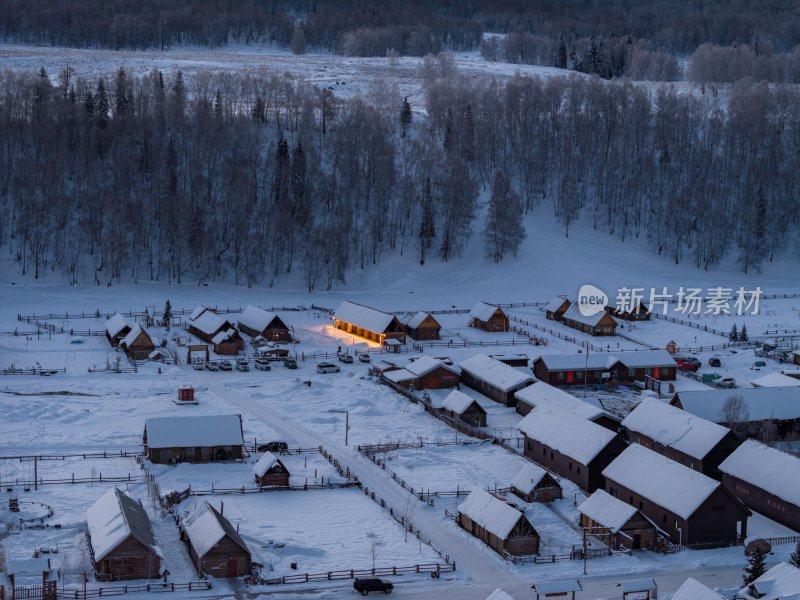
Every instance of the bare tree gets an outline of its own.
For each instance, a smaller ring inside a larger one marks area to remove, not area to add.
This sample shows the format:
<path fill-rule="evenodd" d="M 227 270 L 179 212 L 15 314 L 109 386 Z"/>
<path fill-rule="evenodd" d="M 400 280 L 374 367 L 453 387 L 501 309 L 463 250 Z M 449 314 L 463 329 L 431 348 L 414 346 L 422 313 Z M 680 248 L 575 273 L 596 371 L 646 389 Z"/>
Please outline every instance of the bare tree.
<path fill-rule="evenodd" d="M 720 420 L 738 434 L 742 434 L 746 429 L 746 424 L 750 418 L 749 409 L 743 397 L 736 394 L 728 397 L 720 410 Z"/>

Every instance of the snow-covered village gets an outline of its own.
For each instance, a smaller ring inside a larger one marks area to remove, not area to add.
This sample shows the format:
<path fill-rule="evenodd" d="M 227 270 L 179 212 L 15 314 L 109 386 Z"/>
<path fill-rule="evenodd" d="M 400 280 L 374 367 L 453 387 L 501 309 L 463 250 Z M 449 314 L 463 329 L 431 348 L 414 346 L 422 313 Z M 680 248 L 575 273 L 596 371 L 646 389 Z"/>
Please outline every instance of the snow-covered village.
<path fill-rule="evenodd" d="M 277 0 L 107 0 L 0 1 L 0 600 L 84 600 L 106 596 L 189 599 L 340 599 L 381 594 L 412 600 L 800 600 L 800 59 L 799 8 L 779 0 L 627 3 L 620 0 L 516 2 Z"/>

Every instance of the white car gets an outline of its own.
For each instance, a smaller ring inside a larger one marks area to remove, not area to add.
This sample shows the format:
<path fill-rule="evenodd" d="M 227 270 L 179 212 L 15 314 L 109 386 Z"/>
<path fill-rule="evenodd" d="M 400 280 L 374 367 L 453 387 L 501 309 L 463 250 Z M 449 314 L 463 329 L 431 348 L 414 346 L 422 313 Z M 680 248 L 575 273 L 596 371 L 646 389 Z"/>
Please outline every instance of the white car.
<path fill-rule="evenodd" d="M 340 370 L 339 366 L 335 364 L 331 363 L 327 363 L 323 362 L 318 364 L 316 369 L 318 373 L 330 373 L 339 372 Z"/>
<path fill-rule="evenodd" d="M 204 370 L 205 366 L 203 362 L 201 361 L 194 361 L 190 364 L 192 364 L 192 368 L 195 370 Z"/>
<path fill-rule="evenodd" d="M 271 370 L 270 362 L 265 358 L 260 357 L 255 359 L 254 364 L 255 369 L 260 370 L 267 371 Z"/>
<path fill-rule="evenodd" d="M 731 377 L 724 377 L 719 379 L 714 382 L 718 388 L 733 388 L 737 387 L 735 378 Z"/>

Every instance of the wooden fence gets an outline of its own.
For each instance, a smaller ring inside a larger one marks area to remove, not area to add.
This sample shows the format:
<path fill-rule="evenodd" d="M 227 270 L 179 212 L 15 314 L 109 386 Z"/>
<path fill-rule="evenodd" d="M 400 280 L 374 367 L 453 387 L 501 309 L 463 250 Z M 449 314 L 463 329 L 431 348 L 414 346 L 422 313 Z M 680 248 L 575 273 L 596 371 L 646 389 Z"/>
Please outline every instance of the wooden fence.
<path fill-rule="evenodd" d="M 272 585 L 297 584 L 304 583 L 351 579 L 358 577 L 387 577 L 413 573 L 422 574 L 427 573 L 436 574 L 453 572 L 457 569 L 455 563 L 428 563 L 399 567 L 395 566 L 389 567 L 379 567 L 370 569 L 329 571 L 325 573 L 288 575 L 277 578 L 261 580 L 263 584 Z"/>
<path fill-rule="evenodd" d="M 467 440 L 429 441 L 420 439 L 419 441 L 413 442 L 401 442 L 378 444 L 374 444 L 360 445 L 357 447 L 358 451 L 368 456 L 372 454 L 387 452 L 403 449 L 418 449 L 427 446 L 435 446 L 439 447 L 444 446 L 481 444 L 480 441 Z"/>
<path fill-rule="evenodd" d="M 40 367 L 22 368 L 9 367 L 2 370 L 0 374 L 7 375 L 33 375 L 48 376 L 60 373 L 66 374 L 66 367 L 56 368 L 44 368 Z"/>
<path fill-rule="evenodd" d="M 667 546 L 666 553 L 676 553 L 688 550 L 706 550 L 717 549 L 740 546 L 744 546 L 744 538 L 730 541 L 721 541 L 703 542 L 691 544 L 670 544 Z M 772 545 L 793 544 L 800 542 L 800 534 L 794 536 L 772 537 L 766 537 L 756 536 L 760 539 L 763 539 Z"/>
<path fill-rule="evenodd" d="M 134 585 L 104 586 L 95 588 L 79 589 L 66 589 L 58 591 L 58 595 L 63 598 L 70 598 L 74 600 L 80 600 L 91 597 L 111 596 L 124 595 L 129 593 L 152 592 L 150 593 L 184 591 L 203 591 L 212 589 L 212 583 L 208 580 L 203 581 L 152 583 Z"/>
<path fill-rule="evenodd" d="M 27 479 L 0 480 L 0 487 L 7 486 L 20 486 L 24 489 L 30 489 L 31 487 L 49 485 L 69 485 L 91 483 L 118 483 L 122 482 L 133 483 L 143 483 L 146 479 L 145 475 L 132 475 L 129 473 L 125 475 L 115 476 L 105 476 L 101 473 L 96 477 L 75 477 L 73 472 L 69 478 L 55 479 L 49 479 L 39 478 L 35 480 Z"/>
<path fill-rule="evenodd" d="M 107 451 L 91 453 L 83 453 L 55 455 L 50 454 L 46 455 L 28 455 L 6 456 L 0 456 L 0 460 L 8 460 L 31 461 L 36 460 L 40 461 L 45 460 L 65 460 L 68 458 L 76 458 L 91 459 L 100 458 L 104 459 L 125 458 L 134 458 L 144 456 L 141 451 L 120 450 L 120 451 L 111 452 Z"/>

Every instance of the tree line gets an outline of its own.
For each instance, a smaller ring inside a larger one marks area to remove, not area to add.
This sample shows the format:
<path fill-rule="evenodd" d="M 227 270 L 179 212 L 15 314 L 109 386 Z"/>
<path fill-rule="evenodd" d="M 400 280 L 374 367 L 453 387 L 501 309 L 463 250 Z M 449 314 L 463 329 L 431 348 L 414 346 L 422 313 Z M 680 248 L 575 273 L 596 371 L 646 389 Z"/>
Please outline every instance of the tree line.
<path fill-rule="evenodd" d="M 141 78 L 124 69 L 90 81 L 66 67 L 51 81 L 49 74 L 5 71 L 0 76 L 0 199 L 0 243 L 26 272 L 38 277 L 44 269 L 66 273 L 70 281 L 109 285 L 118 279 L 175 281 L 224 278 L 241 285 L 272 284 L 287 274 L 299 272 L 307 289 L 328 289 L 345 280 L 349 271 L 378 263 L 388 254 L 412 254 L 420 263 L 457 257 L 475 232 L 480 232 L 488 259 L 499 262 L 514 254 L 525 236 L 523 216 L 551 211 L 567 236 L 576 220 L 587 215 L 596 228 L 623 239 L 645 237 L 655 253 L 708 270 L 732 252 L 746 271 L 755 270 L 784 250 L 798 229 L 800 94 L 794 87 L 744 81 L 735 84 L 725 108 L 716 99 L 583 76 L 500 80 L 462 78 L 443 63 L 441 70 L 427 73 L 424 120 L 395 89 L 377 81 L 355 99 L 341 100 L 331 92 L 285 74 L 197 72 L 188 82 L 180 71 L 168 76 L 155 69 Z"/>

